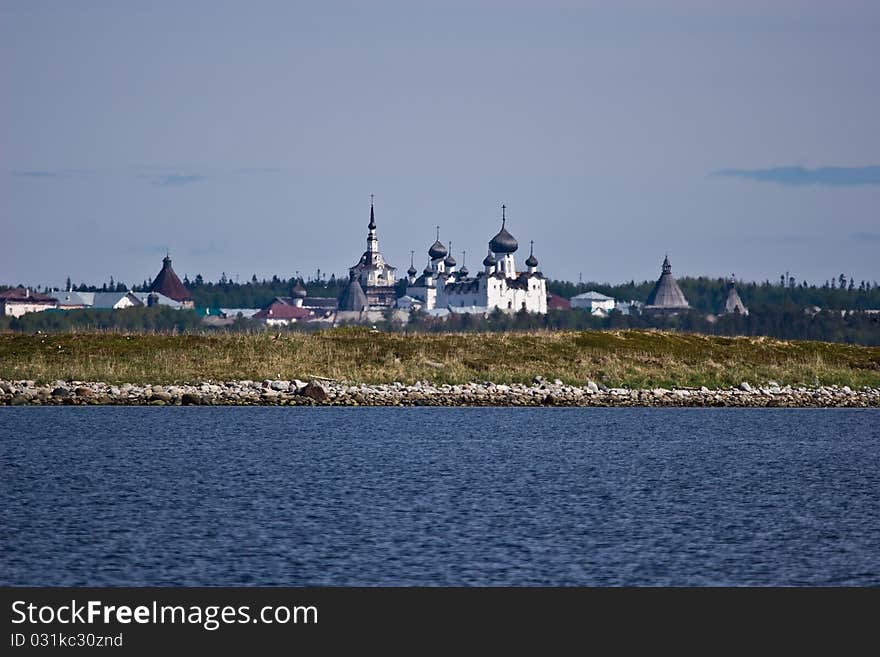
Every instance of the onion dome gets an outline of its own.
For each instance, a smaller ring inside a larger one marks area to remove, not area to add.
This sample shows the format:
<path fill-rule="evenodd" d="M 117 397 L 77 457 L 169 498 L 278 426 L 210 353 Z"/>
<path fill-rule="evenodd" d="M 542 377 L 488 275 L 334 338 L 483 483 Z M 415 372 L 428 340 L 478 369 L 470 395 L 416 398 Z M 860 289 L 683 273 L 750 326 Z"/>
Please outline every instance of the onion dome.
<path fill-rule="evenodd" d="M 526 260 L 525 263 L 527 267 L 537 267 L 539 263 L 537 259 L 533 253 L 533 242 L 531 242 L 530 255 Z"/>
<path fill-rule="evenodd" d="M 292 289 L 292 296 L 295 298 L 305 298 L 307 295 L 307 290 L 301 285 L 298 280 Z"/>
<path fill-rule="evenodd" d="M 432 260 L 441 259 L 445 258 L 448 254 L 446 247 L 439 241 L 439 225 L 437 228 L 437 238 L 435 242 L 431 246 L 428 251 L 428 255 Z"/>
<path fill-rule="evenodd" d="M 483 261 L 483 265 L 487 267 L 496 265 L 497 262 L 490 248 L 486 257 Z"/>
<path fill-rule="evenodd" d="M 449 249 L 449 253 L 445 259 L 444 264 L 448 267 L 453 267 L 457 264 L 454 258 L 451 253 L 452 246 L 452 242 L 450 240 Z"/>
<path fill-rule="evenodd" d="M 423 271 L 424 276 L 426 277 L 430 277 L 433 275 L 433 271 L 431 267 L 427 266 Z"/>
<path fill-rule="evenodd" d="M 466 266 L 463 265 L 459 270 L 459 274 L 460 273 L 462 277 L 467 277 L 469 273 L 469 271 Z"/>
<path fill-rule="evenodd" d="M 490 250 L 497 254 L 507 254 L 514 253 L 518 248 L 518 244 L 516 240 L 505 228 L 506 218 L 506 206 L 502 205 L 502 226 L 500 231 L 493 237 L 489 243 Z"/>
<path fill-rule="evenodd" d="M 409 277 L 414 277 L 417 273 L 417 271 L 414 266 L 414 251 L 411 251 L 411 263 L 409 268 L 407 269 L 407 273 Z"/>

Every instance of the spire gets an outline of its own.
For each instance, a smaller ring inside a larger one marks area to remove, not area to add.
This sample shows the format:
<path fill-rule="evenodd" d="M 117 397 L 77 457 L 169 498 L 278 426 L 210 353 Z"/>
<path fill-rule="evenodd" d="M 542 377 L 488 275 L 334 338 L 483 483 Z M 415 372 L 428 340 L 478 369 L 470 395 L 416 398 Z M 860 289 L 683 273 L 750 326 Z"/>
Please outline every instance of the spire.
<path fill-rule="evenodd" d="M 505 226 L 506 218 L 506 205 L 502 203 L 502 228 L 506 227 Z"/>
<path fill-rule="evenodd" d="M 462 265 L 460 269 L 459 270 L 460 274 L 465 277 L 469 274 L 469 271 L 465 265 L 466 250 L 465 252 L 463 249 L 462 254 Z"/>
<path fill-rule="evenodd" d="M 671 274 L 671 266 L 668 258 L 668 254 L 666 254 L 662 266 L 662 273 L 665 274 Z"/>
<path fill-rule="evenodd" d="M 374 196 L 375 195 L 371 194 L 370 221 L 368 228 L 371 231 L 376 229 L 375 217 L 374 212 Z"/>

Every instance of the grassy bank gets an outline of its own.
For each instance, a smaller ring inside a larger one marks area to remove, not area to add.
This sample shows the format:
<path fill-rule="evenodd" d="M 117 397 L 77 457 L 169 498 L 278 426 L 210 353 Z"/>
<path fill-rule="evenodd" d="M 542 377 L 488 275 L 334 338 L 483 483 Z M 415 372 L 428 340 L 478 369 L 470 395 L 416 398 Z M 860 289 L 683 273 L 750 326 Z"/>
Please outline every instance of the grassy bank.
<path fill-rule="evenodd" d="M 759 338 L 730 338 L 645 331 L 573 332 L 488 334 L 418 335 L 375 333 L 359 329 L 340 329 L 309 335 L 289 333 L 276 338 L 267 334 L 190 335 L 96 334 L 56 335 L 0 335 L 0 378 L 45 381 L 62 379 L 161 384 L 236 379 L 306 379 L 319 377 L 368 383 L 427 380 L 444 384 L 489 380 L 500 383 L 529 382 L 535 375 L 579 385 L 590 379 L 614 387 L 730 386 L 745 381 L 761 383 L 771 380 L 790 385 L 822 383 L 855 386 L 880 386 L 880 348 L 813 342 L 788 342 Z"/>

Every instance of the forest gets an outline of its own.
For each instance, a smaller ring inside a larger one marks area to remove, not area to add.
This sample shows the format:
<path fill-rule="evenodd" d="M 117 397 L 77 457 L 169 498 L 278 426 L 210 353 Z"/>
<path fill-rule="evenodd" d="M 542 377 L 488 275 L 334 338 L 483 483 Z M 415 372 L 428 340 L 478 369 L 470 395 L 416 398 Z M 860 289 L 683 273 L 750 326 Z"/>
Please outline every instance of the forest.
<path fill-rule="evenodd" d="M 420 312 L 413 313 L 408 323 L 380 322 L 376 328 L 389 331 L 462 332 L 519 331 L 541 329 L 640 329 L 649 328 L 715 335 L 767 336 L 782 339 L 815 340 L 880 346 L 880 313 L 864 311 L 880 309 L 880 285 L 875 281 L 858 281 L 841 274 L 818 285 L 783 275 L 776 282 L 737 282 L 738 292 L 750 312 L 748 316 L 732 315 L 714 317 L 725 296 L 725 278 L 683 277 L 677 280 L 692 307 L 692 311 L 667 317 L 612 312 L 608 318 L 596 318 L 583 311 L 554 310 L 543 316 L 520 313 L 510 315 L 497 311 L 487 317 L 460 315 L 438 320 Z M 148 332 L 239 331 L 264 331 L 264 325 L 240 317 L 230 327 L 208 328 L 200 321 L 207 308 L 259 308 L 278 296 L 288 296 L 297 279 L 259 279 L 255 276 L 245 283 L 230 281 L 224 274 L 217 282 L 207 282 L 200 276 L 184 281 L 195 298 L 196 311 L 175 311 L 165 308 L 135 308 L 113 311 L 89 309 L 32 313 L 19 318 L 0 317 L 0 329 L 19 332 L 116 331 Z M 547 283 L 550 292 L 566 298 L 594 289 L 622 301 L 643 301 L 649 293 L 654 281 L 616 284 L 551 280 Z M 343 290 L 344 281 L 334 275 L 327 277 L 319 275 L 301 281 L 311 297 L 337 297 Z M 82 291 L 125 291 L 128 286 L 112 280 L 99 286 L 80 284 L 71 288 Z M 314 331 L 326 326 L 300 323 L 287 330 Z M 405 279 L 398 282 L 398 295 L 405 293 Z M 136 291 L 146 290 L 148 284 L 133 286 Z"/>

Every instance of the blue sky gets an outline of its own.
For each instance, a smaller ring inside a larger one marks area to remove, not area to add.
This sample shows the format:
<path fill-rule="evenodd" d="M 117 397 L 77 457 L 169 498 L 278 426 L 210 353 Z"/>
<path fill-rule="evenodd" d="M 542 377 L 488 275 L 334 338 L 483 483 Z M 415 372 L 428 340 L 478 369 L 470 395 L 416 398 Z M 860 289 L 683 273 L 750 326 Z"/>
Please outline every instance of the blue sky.
<path fill-rule="evenodd" d="M 76 281 L 140 281 L 157 273 L 167 247 L 180 274 L 247 278 L 323 271 L 343 273 L 364 251 L 370 194 L 375 194 L 381 249 L 402 273 L 413 249 L 421 270 L 437 224 L 473 270 L 499 226 L 500 204 L 508 204 L 509 228 L 525 249 L 532 238 L 543 271 L 552 278 L 618 281 L 655 278 L 668 251 L 675 273 L 775 280 L 782 271 L 818 283 L 840 273 L 871 281 L 879 278 L 880 224 L 880 79 L 880 5 L 871 2 L 747 1 L 606 2 L 550 1 L 398 2 L 60 2 L 0 0 L 0 209 L 4 250 L 0 263 L 0 283 L 62 284 L 68 274 Z"/>

